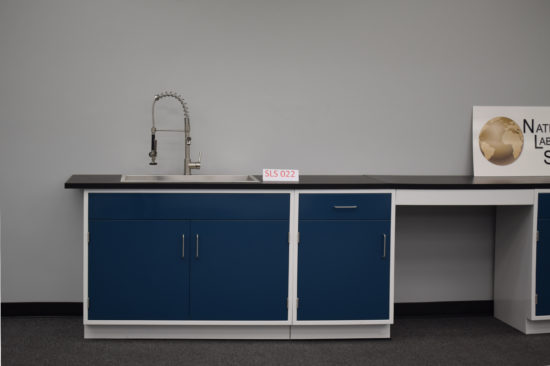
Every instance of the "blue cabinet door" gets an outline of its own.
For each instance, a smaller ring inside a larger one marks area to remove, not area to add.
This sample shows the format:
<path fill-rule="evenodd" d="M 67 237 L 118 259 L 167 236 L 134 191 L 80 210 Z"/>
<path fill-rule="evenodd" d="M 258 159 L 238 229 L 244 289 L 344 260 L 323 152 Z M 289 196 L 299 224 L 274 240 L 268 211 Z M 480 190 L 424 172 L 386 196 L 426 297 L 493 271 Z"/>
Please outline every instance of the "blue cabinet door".
<path fill-rule="evenodd" d="M 298 251 L 298 291 L 299 305 L 297 315 L 297 320 L 352 320 L 389 319 L 390 220 L 299 220 L 300 241 Z M 384 249 L 384 234 L 386 243 Z"/>
<path fill-rule="evenodd" d="M 88 319 L 93 320 L 178 320 L 189 319 L 189 221 L 139 220 L 89 220 L 90 242 L 88 247 L 89 299 Z"/>
<path fill-rule="evenodd" d="M 288 220 L 206 220 L 204 221 L 192 221 L 191 230 L 193 241 L 191 249 L 191 297 L 190 312 L 192 320 L 287 320 L 286 300 L 288 295 L 288 260 L 289 256 L 288 233 Z"/>
<path fill-rule="evenodd" d="M 538 316 L 550 315 L 550 219 L 538 219 L 539 240 L 536 249 L 536 291 L 537 295 L 536 314 Z"/>

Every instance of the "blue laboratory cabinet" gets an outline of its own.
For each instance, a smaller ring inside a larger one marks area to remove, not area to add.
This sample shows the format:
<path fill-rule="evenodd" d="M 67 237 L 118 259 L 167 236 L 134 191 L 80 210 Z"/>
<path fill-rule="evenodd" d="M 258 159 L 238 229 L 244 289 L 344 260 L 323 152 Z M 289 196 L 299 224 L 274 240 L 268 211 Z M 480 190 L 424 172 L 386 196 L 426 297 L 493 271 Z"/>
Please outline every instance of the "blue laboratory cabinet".
<path fill-rule="evenodd" d="M 536 246 L 536 296 L 537 298 L 535 307 L 537 316 L 545 316 L 550 315 L 550 194 L 546 193 L 539 194 L 538 209 L 538 217 L 537 228 L 539 236 Z"/>
<path fill-rule="evenodd" d="M 390 268 L 391 194 L 300 194 L 299 205 L 299 227 L 300 239 L 298 247 L 298 285 L 297 294 L 299 301 L 296 320 L 309 321 L 354 320 L 376 320 L 389 319 L 390 297 Z"/>
<path fill-rule="evenodd" d="M 89 193 L 88 293 L 89 297 L 88 320 L 216 320 L 221 321 L 274 320 L 287 320 L 288 272 L 289 194 L 223 193 L 186 194 L 174 193 Z"/>

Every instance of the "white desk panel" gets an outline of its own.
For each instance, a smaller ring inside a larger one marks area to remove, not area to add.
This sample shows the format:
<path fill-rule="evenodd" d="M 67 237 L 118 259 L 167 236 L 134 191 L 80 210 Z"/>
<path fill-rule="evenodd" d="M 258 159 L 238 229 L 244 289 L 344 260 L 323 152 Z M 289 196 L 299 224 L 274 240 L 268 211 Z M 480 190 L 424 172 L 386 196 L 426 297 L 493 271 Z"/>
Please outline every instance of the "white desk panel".
<path fill-rule="evenodd" d="M 531 189 L 520 190 L 514 189 L 502 189 L 494 190 L 490 189 L 478 190 L 473 190 L 469 189 L 463 190 L 416 190 L 398 189 L 396 192 L 396 205 L 407 205 L 430 206 L 438 205 L 461 206 L 465 205 L 472 206 L 486 206 L 533 205 L 535 201 L 535 192 Z"/>

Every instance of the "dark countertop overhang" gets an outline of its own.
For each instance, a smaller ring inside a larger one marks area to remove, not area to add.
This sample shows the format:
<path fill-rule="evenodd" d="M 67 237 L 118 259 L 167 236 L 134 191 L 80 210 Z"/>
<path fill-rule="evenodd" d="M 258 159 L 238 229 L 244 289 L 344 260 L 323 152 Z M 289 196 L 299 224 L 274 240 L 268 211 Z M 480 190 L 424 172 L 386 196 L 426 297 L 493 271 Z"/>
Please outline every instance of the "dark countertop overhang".
<path fill-rule="evenodd" d="M 397 175 L 300 175 L 300 182 L 269 182 L 247 183 L 159 182 L 121 182 L 121 175 L 72 175 L 65 183 L 65 188 L 70 189 L 251 189 L 385 189 L 521 189 L 550 188 L 550 177 L 539 176 L 523 177 L 484 177 L 462 176 L 437 176 L 423 175 L 419 176 Z M 262 176 L 257 176 L 260 180 Z"/>

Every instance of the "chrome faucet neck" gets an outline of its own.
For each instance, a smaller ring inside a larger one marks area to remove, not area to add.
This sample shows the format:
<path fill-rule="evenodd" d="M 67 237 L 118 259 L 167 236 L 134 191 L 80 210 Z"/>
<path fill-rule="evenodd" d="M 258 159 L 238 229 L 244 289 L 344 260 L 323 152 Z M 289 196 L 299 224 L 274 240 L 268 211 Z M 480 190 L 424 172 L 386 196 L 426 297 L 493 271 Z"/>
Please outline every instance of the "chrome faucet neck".
<path fill-rule="evenodd" d="M 181 95 L 178 94 L 174 92 L 170 91 L 171 92 L 166 92 L 160 93 L 154 96 L 154 100 L 152 106 L 152 123 L 154 128 L 155 126 L 155 103 L 161 99 L 168 97 L 171 97 L 175 99 L 180 103 L 182 107 L 184 112 L 184 116 L 187 121 L 186 126 L 190 123 L 188 123 L 190 117 L 189 116 L 189 110 L 187 104 Z"/>
<path fill-rule="evenodd" d="M 199 153 L 199 162 L 192 162 L 190 156 L 190 147 L 191 143 L 189 110 L 185 101 L 179 94 L 169 91 L 171 92 L 165 92 L 155 95 L 152 105 L 152 125 L 151 132 L 152 136 L 151 141 L 151 151 L 149 155 L 151 159 L 150 165 L 157 165 L 156 159 L 157 157 L 157 147 L 156 132 L 185 132 L 185 137 L 184 139 L 185 145 L 184 174 L 191 175 L 191 169 L 200 169 L 201 154 Z M 177 100 L 182 106 L 184 113 L 184 130 L 176 129 L 160 129 L 156 128 L 155 119 L 155 106 L 157 101 L 167 97 L 171 97 Z"/>

